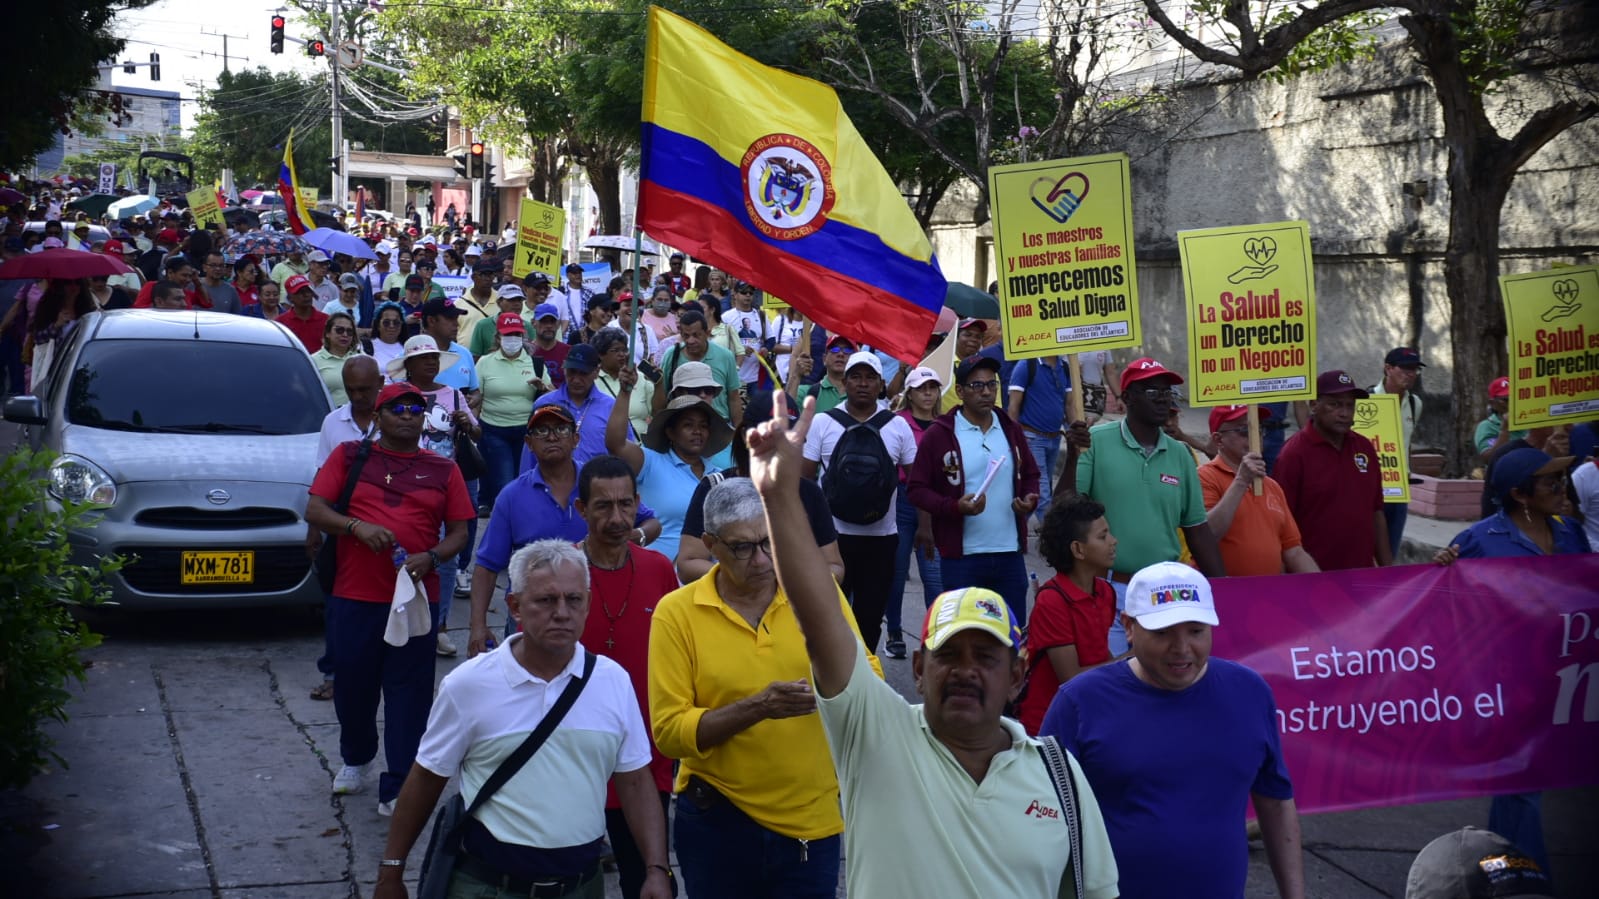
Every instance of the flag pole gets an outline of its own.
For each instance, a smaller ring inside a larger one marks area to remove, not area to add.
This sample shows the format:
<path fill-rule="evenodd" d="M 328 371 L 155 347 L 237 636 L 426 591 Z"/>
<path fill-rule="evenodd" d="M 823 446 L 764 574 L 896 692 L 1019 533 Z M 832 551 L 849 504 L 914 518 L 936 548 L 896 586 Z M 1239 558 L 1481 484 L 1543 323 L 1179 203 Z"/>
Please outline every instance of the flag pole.
<path fill-rule="evenodd" d="M 635 227 L 635 239 L 633 275 L 633 289 L 630 304 L 630 318 L 631 326 L 629 330 L 628 356 L 629 364 L 636 364 L 634 357 L 638 329 L 641 324 L 638 317 L 640 286 L 639 276 L 640 262 L 642 251 L 642 230 Z"/>

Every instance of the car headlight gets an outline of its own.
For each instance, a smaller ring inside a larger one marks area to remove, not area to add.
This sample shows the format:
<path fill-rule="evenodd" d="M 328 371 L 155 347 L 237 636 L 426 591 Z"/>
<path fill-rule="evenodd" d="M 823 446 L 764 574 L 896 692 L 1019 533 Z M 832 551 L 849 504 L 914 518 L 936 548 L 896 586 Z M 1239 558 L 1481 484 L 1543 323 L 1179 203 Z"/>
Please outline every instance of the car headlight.
<path fill-rule="evenodd" d="M 49 492 L 55 498 L 64 502 L 109 506 L 115 504 L 117 497 L 117 487 L 114 481 L 103 469 L 86 459 L 68 453 L 59 457 L 49 466 Z"/>

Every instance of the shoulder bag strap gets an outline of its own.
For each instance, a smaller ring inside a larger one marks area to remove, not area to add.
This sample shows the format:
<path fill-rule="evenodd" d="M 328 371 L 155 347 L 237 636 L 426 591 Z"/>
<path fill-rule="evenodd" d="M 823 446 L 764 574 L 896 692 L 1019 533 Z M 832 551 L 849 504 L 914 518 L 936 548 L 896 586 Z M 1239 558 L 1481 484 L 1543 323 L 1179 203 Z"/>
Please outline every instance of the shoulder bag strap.
<path fill-rule="evenodd" d="M 348 509 L 361 472 L 371 452 L 373 439 L 370 435 L 362 440 L 338 500 L 333 506 L 334 510 L 343 515 Z"/>
<path fill-rule="evenodd" d="M 583 649 L 585 656 L 582 678 L 573 678 L 528 738 L 501 763 L 485 782 L 461 820 L 469 818 L 528 762 L 558 726 L 591 678 L 596 665 L 597 656 Z"/>
<path fill-rule="evenodd" d="M 1040 737 L 1041 745 L 1041 755 L 1062 807 L 1064 820 L 1069 830 L 1070 856 L 1068 864 L 1072 874 L 1075 898 L 1081 899 L 1085 896 L 1082 866 L 1082 846 L 1081 823 L 1078 795 L 1074 777 L 1065 752 L 1053 736 Z"/>

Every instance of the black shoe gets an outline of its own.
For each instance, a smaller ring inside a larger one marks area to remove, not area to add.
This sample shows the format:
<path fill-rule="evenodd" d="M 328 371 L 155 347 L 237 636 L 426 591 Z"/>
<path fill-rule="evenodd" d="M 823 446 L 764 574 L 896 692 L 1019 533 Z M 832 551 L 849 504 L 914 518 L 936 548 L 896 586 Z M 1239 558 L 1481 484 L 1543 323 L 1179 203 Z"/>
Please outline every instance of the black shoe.
<path fill-rule="evenodd" d="M 891 632 L 885 646 L 886 653 L 891 659 L 902 660 L 906 658 L 906 652 L 907 648 L 902 633 L 897 632 Z"/>

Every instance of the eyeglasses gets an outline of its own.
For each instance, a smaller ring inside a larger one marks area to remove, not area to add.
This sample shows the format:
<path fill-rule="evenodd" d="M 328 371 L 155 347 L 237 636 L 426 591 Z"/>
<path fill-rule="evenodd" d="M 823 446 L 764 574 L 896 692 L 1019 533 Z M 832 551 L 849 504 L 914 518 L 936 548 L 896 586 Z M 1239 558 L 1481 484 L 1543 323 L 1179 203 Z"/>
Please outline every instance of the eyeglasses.
<path fill-rule="evenodd" d="M 729 542 L 723 539 L 720 535 L 712 533 L 711 537 L 725 546 L 736 560 L 743 561 L 750 560 L 758 549 L 770 559 L 772 554 L 771 541 L 769 537 L 756 542 Z"/>
<path fill-rule="evenodd" d="M 384 407 L 390 413 L 398 416 L 403 415 L 421 415 L 426 411 L 427 406 L 423 404 L 394 402 Z"/>
<path fill-rule="evenodd" d="M 560 424 L 556 425 L 539 425 L 531 426 L 526 430 L 530 436 L 541 439 L 549 439 L 553 437 L 567 437 L 574 433 L 574 427 L 569 424 Z"/>
<path fill-rule="evenodd" d="M 1140 391 L 1145 398 L 1152 401 L 1160 399 L 1169 399 L 1174 395 L 1174 391 L 1169 387 L 1145 387 Z"/>
<path fill-rule="evenodd" d="M 970 380 L 963 385 L 965 389 L 979 392 L 996 391 L 1000 381 L 994 380 L 978 381 Z"/>
<path fill-rule="evenodd" d="M 1222 434 L 1246 434 L 1248 429 L 1246 428 L 1225 428 L 1224 429 L 1220 429 L 1215 433 Z"/>
<path fill-rule="evenodd" d="M 393 318 L 383 318 L 378 323 L 378 327 L 401 327 L 402 322 Z"/>
<path fill-rule="evenodd" d="M 687 387 L 679 389 L 683 395 L 694 395 L 703 397 L 710 396 L 714 397 L 720 393 L 722 388 L 718 386 L 699 386 L 697 387 Z"/>
<path fill-rule="evenodd" d="M 350 335 L 354 333 L 354 329 L 347 327 L 332 327 L 331 332 L 336 335 Z"/>
<path fill-rule="evenodd" d="M 1552 492 L 1562 491 L 1566 488 L 1568 481 L 1567 476 L 1563 474 L 1540 475 L 1535 480 L 1535 488 L 1542 489 Z"/>

